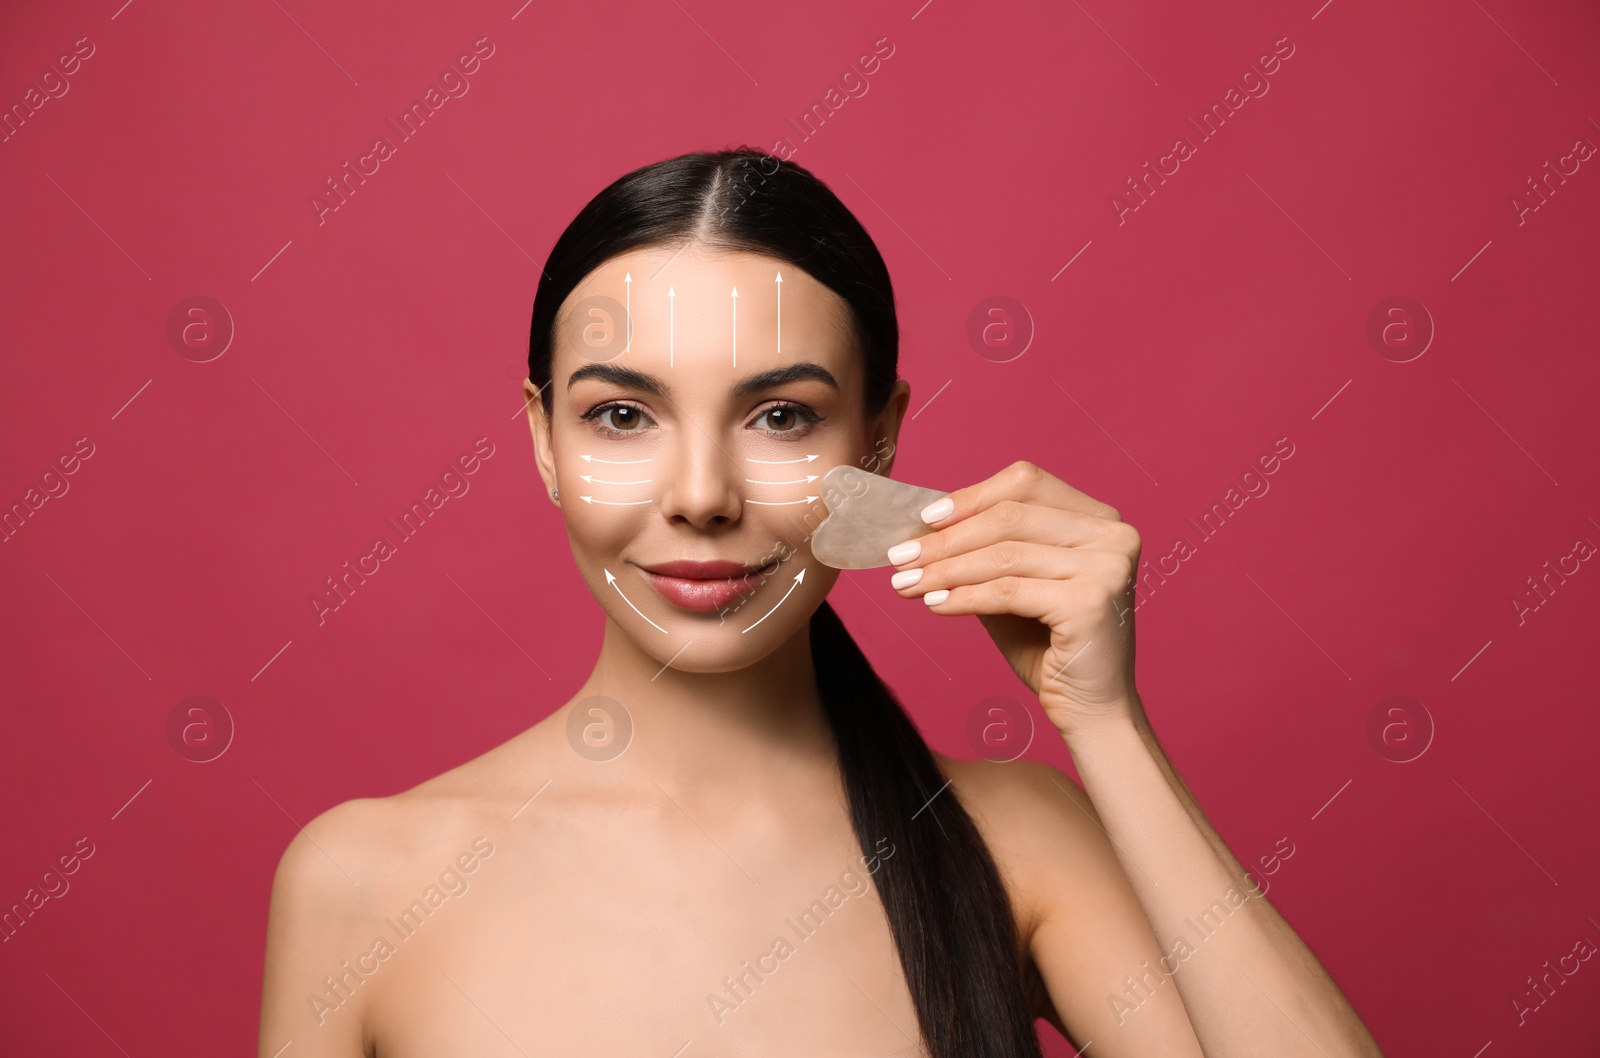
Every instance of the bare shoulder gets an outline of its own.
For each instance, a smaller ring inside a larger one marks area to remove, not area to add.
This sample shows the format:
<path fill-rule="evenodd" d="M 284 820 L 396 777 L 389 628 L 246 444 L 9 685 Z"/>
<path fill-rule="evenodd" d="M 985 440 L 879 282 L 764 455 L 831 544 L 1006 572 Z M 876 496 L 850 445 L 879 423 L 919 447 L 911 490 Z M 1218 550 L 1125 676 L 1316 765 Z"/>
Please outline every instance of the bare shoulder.
<path fill-rule="evenodd" d="M 979 824 L 995 831 L 995 837 L 1026 840 L 1041 837 L 1041 827 L 1063 837 L 1081 839 L 1103 831 L 1092 801 L 1077 780 L 1047 762 L 1025 759 L 1006 762 L 952 758 L 935 752 L 936 760 L 969 811 L 984 818 Z"/>
<path fill-rule="evenodd" d="M 272 886 L 267 927 L 258 1055 L 272 1055 L 295 1039 L 316 1058 L 354 1058 L 369 1052 L 367 1035 L 359 1013 L 329 1020 L 318 981 L 340 969 L 340 961 L 354 953 L 356 937 L 365 929 L 372 896 L 358 879 L 370 877 L 378 860 L 377 838 L 368 821 L 384 815 L 379 799 L 361 799 L 332 807 L 300 828 L 279 859 Z"/>
<path fill-rule="evenodd" d="M 1077 787 L 1080 795 L 1083 791 L 1076 780 L 1053 765 L 1046 762 L 1024 758 L 1006 762 L 997 762 L 986 759 L 966 759 L 950 757 L 935 751 L 936 762 L 952 777 L 956 786 L 966 783 L 976 793 L 1004 793 L 1008 791 L 1014 795 L 1030 792 L 1036 795 L 1049 792 L 1053 788 L 1059 797 L 1066 786 Z"/>
<path fill-rule="evenodd" d="M 448 857 L 484 829 L 485 807 L 464 796 L 462 791 L 434 780 L 393 796 L 360 798 L 342 802 L 319 814 L 297 832 L 280 857 L 273 882 L 269 921 L 269 946 L 293 932 L 310 931 L 325 936 L 367 926 L 376 901 L 393 889 L 403 889 L 412 875 L 439 871 L 433 861 Z"/>
<path fill-rule="evenodd" d="M 327 896 L 336 907 L 342 890 L 383 887 L 387 880 L 403 875 L 408 864 L 430 864 L 438 851 L 459 844 L 462 835 L 477 832 L 494 823 L 516 792 L 501 780 L 494 751 L 413 787 L 389 796 L 356 798 L 334 805 L 311 820 L 293 837 L 280 860 L 274 885 L 290 891 Z"/>
<path fill-rule="evenodd" d="M 274 887 L 307 899 L 322 897 L 336 910 L 352 888 L 374 890 L 404 879 L 409 867 L 428 870 L 439 856 L 489 829 L 502 830 L 540 785 L 536 777 L 553 771 L 559 737 L 548 718 L 527 731 L 443 773 L 393 795 L 358 798 L 339 803 L 317 815 L 296 834 L 281 857 Z"/>
<path fill-rule="evenodd" d="M 374 990 L 353 988 L 348 998 L 326 979 L 337 981 L 351 959 L 371 948 L 384 909 L 439 877 L 441 869 L 473 870 L 475 859 L 492 854 L 495 841 L 504 835 L 515 807 L 514 769 L 507 761 L 508 744 L 423 783 L 392 796 L 356 798 L 329 807 L 298 830 L 279 859 L 273 882 L 268 918 L 259 1047 L 262 1055 L 273 1055 L 291 1038 L 297 1049 L 328 1058 L 356 1058 L 371 1051 L 365 1012 Z"/>
<path fill-rule="evenodd" d="M 1020 923 L 1028 934 L 1041 918 L 1053 913 L 1059 894 L 1073 892 L 1080 898 L 1122 878 L 1122 871 L 1088 794 L 1074 778 L 1047 762 L 1024 759 L 1001 763 L 984 759 L 966 760 L 934 754 L 961 801 L 978 826 L 1012 892 Z"/>

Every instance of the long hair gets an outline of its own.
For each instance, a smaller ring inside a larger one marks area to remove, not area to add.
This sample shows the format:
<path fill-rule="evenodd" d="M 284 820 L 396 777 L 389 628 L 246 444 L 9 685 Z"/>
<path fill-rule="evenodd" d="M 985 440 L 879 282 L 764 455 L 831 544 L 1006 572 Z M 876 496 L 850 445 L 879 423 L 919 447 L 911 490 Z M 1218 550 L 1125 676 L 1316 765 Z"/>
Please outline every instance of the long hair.
<path fill-rule="evenodd" d="M 834 738 L 854 831 L 867 856 L 886 838 L 894 852 L 880 861 L 876 883 L 928 1050 L 936 1058 L 1041 1058 L 1038 1036 L 1025 1000 L 1015 918 L 997 867 L 974 824 L 902 705 L 874 669 L 826 600 L 811 617 L 809 632 L 818 688 Z M 559 308 L 578 283 L 603 262 L 638 247 L 698 240 L 721 248 L 754 252 L 792 263 L 837 294 L 849 306 L 851 328 L 865 361 L 864 404 L 871 416 L 882 411 L 898 375 L 898 326 L 890 274 L 871 237 L 832 191 L 807 169 L 758 150 L 744 148 L 694 152 L 635 169 L 601 191 L 571 221 L 550 252 L 532 307 L 528 377 L 540 388 L 544 411 L 550 414 L 553 336 Z"/>

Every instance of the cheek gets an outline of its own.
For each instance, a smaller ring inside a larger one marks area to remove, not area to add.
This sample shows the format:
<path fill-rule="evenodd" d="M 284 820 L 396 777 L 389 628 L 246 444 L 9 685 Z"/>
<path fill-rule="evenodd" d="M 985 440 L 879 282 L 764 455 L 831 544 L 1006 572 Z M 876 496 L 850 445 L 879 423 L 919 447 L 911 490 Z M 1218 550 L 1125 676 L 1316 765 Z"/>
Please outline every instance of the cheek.
<path fill-rule="evenodd" d="M 746 503 L 742 518 L 751 537 L 762 540 L 764 557 L 781 559 L 782 567 L 769 581 L 782 577 L 791 578 L 802 569 L 817 565 L 810 548 L 811 537 L 829 513 L 822 501 L 820 481 L 788 489 L 797 496 L 818 496 L 817 501 L 778 507 L 766 507 Z M 820 475 L 820 471 L 811 468 L 804 473 Z M 807 572 L 807 582 L 815 573 Z"/>
<path fill-rule="evenodd" d="M 591 424 L 577 420 L 578 409 L 557 407 L 558 420 L 551 433 L 554 471 L 565 518 L 572 534 L 586 537 L 617 532 L 617 527 L 643 522 L 638 513 L 651 507 L 650 503 L 630 503 L 634 501 L 653 501 L 659 498 L 662 481 L 670 477 L 670 451 L 649 436 L 619 440 L 598 435 Z"/>
<path fill-rule="evenodd" d="M 613 507 L 584 501 L 581 497 L 592 494 L 580 480 L 569 497 L 563 485 L 561 501 L 567 530 L 574 555 L 587 573 L 593 565 L 592 573 L 603 581 L 604 575 L 599 564 L 611 563 L 611 572 L 620 575 L 621 571 L 615 567 L 619 555 L 644 534 L 647 514 L 655 509 L 654 503 L 628 508 Z"/>

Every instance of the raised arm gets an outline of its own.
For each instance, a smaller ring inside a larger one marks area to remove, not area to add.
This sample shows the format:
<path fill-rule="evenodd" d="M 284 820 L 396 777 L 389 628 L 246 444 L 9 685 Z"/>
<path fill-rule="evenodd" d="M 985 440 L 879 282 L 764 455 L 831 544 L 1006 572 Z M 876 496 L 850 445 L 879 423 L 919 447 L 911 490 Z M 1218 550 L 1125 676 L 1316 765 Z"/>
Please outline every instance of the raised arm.
<path fill-rule="evenodd" d="M 936 614 L 976 614 L 1017 675 L 1033 691 L 1074 757 L 1098 825 L 1146 919 L 1166 965 L 1205 1055 L 1233 1058 L 1367 1058 L 1381 1053 L 1363 1023 L 1305 943 L 1257 890 L 1209 822 L 1156 740 L 1135 687 L 1133 614 L 1129 602 L 1141 546 L 1140 536 L 1117 512 L 1032 464 L 1020 461 L 981 483 L 956 491 L 923 514 L 939 530 L 891 550 L 901 595 L 921 597 Z M 1124 928 L 1119 939 L 1104 939 L 1132 954 L 1136 939 Z M 1147 986 L 1158 996 L 1164 986 L 1151 977 Z"/>
<path fill-rule="evenodd" d="M 1006 763 L 955 761 L 945 763 L 962 804 L 973 814 L 1008 883 L 1019 926 L 1053 1008 L 1043 1014 L 1092 1058 L 1204 1058 L 1179 991 L 1149 967 L 1159 967 L 1164 952 L 1090 799 L 1072 778 L 1043 762 L 1023 759 Z"/>
<path fill-rule="evenodd" d="M 1129 719 L 1077 733 L 1068 743 L 1080 776 L 1165 954 L 1158 970 L 1177 986 L 1207 1056 L 1381 1056 L 1375 1041 L 1332 978 L 1226 846 L 1167 757 L 1136 700 L 1129 705 Z M 1124 1012 L 1137 1017 L 1138 995 L 1124 996 Z"/>

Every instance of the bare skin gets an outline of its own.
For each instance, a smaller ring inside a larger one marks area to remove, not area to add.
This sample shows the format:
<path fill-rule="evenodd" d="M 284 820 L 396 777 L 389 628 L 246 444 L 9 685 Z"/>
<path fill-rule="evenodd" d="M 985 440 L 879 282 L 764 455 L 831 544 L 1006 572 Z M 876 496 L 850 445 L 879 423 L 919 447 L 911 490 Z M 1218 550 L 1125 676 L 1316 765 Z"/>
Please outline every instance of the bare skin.
<path fill-rule="evenodd" d="M 274 937 L 262 1049 L 268 1057 L 293 1038 L 293 1052 L 332 1055 L 517 1054 L 564 1053 L 603 1055 L 672 1054 L 692 1040 L 689 1054 L 911 1055 L 916 1019 L 875 889 L 846 892 L 839 879 L 853 864 L 865 878 L 836 777 L 823 765 L 774 753 L 765 775 L 753 756 L 738 771 L 737 795 L 627 759 L 595 764 L 577 757 L 565 740 L 563 711 L 487 755 L 398 797 L 345 803 L 307 829 L 339 867 L 310 845 L 287 855 L 273 903 L 273 922 L 289 927 Z M 400 942 L 389 924 L 481 835 L 494 849 L 409 939 Z M 380 935 L 396 949 L 386 961 L 369 955 L 370 976 L 317 1027 L 305 995 L 325 994 L 319 979 L 370 949 Z M 706 1002 L 782 935 L 796 948 L 736 1010 L 719 1019 Z M 799 940 L 790 924 L 831 885 L 846 893 L 844 904 L 809 939 Z M 1033 867 L 1018 842 L 1027 826 L 1015 818 L 989 840 L 1012 871 Z M 1090 862 L 1063 879 L 1088 887 L 1119 874 L 1114 861 Z M 986 781 L 971 765 L 948 761 L 964 801 Z M 1052 813 L 1046 791 L 1038 791 L 1037 822 L 1050 829 Z M 514 820 L 510 818 L 542 783 L 552 781 Z M 1104 927 L 1085 914 L 1084 937 Z"/>
<path fill-rule="evenodd" d="M 910 391 L 902 380 L 880 416 L 862 410 L 860 357 L 843 325 L 842 301 L 799 269 L 767 258 L 692 245 L 639 249 L 599 268 L 568 299 L 569 307 L 594 294 L 632 303 L 633 331 L 621 356 L 593 315 L 564 319 L 553 365 L 554 410 L 549 419 L 527 385 L 537 468 L 565 517 L 575 561 L 607 620 L 591 676 L 559 710 L 504 745 L 404 793 L 343 803 L 313 820 L 286 850 L 273 885 L 259 1054 L 289 1058 L 458 1054 L 713 1055 L 919 1055 L 917 1020 L 871 874 L 853 830 L 813 673 L 807 621 L 838 575 L 810 557 L 799 515 L 810 471 L 887 454 L 874 469 L 887 475 Z M 1261 1045 L 1228 1053 L 1316 1053 L 1286 1025 L 1256 1030 L 1220 982 L 1244 958 L 1260 982 L 1314 1025 L 1348 1033 L 1347 1047 L 1324 1035 L 1327 1055 L 1377 1054 L 1341 995 L 1264 898 L 1251 901 L 1234 926 L 1128 1015 L 1106 1000 L 1165 954 L 1177 918 L 1206 906 L 1218 881 L 1243 875 L 1179 781 L 1162 779 L 1160 747 L 1129 742 L 1127 732 L 1148 730 L 1133 692 L 1069 701 L 1025 672 L 1037 652 L 1010 627 L 986 617 L 986 626 L 1061 729 L 1097 799 L 1055 767 L 936 758 L 986 839 L 1012 899 L 1033 1011 L 1101 1055 L 1201 1056 L 1200 1023 L 1222 1054 L 1237 1039 Z M 731 615 L 688 611 L 656 592 L 639 567 L 681 558 L 757 563 L 778 541 L 794 555 Z M 838 385 L 806 377 L 735 397 L 738 379 L 801 361 L 822 365 Z M 583 731 L 618 737 L 591 708 L 597 695 L 623 705 L 632 735 L 585 753 Z M 568 379 L 596 359 L 656 376 L 664 394 L 605 378 Z M 808 936 L 793 923 L 822 898 L 834 909 Z M 737 351 L 731 343 L 731 288 L 739 288 Z M 824 417 L 812 426 L 780 403 L 798 403 Z M 581 417 L 615 400 L 638 411 Z M 1141 776 L 1124 797 L 1113 776 L 1121 770 Z M 780 353 L 774 271 L 783 273 Z M 583 335 L 598 335 L 605 357 L 586 354 Z M 1199 996 L 1197 1021 L 1179 994 Z"/>

